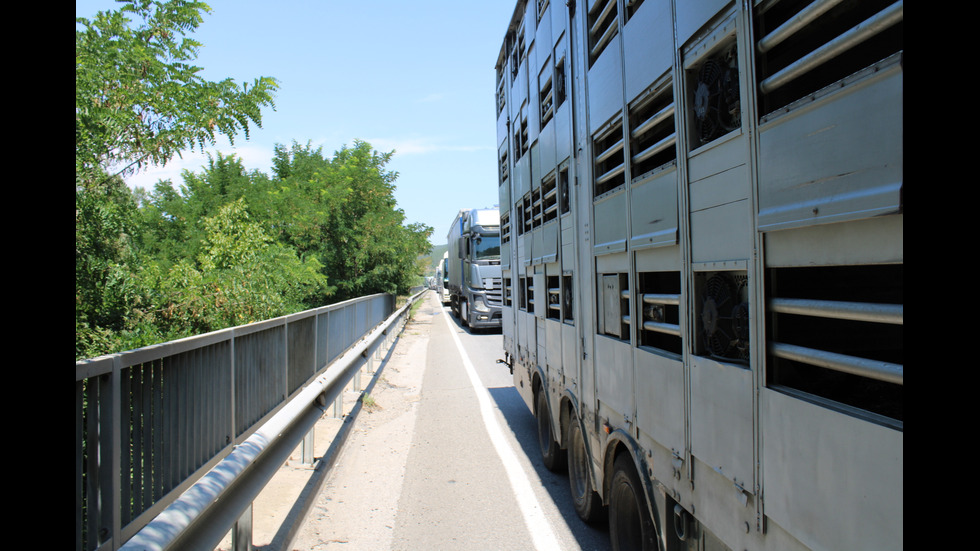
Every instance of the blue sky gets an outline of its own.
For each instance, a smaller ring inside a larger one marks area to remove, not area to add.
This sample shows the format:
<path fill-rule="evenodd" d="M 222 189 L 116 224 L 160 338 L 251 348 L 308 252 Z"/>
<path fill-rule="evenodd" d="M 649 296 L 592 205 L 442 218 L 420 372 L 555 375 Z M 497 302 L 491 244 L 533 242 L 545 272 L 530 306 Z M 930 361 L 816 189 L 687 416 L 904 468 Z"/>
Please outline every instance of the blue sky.
<path fill-rule="evenodd" d="M 495 78 L 494 67 L 515 2 L 507 0 L 342 0 L 302 1 L 212 0 L 211 12 L 192 36 L 203 44 L 195 63 L 207 80 L 230 78 L 242 83 L 266 75 L 280 80 L 275 110 L 264 110 L 262 129 L 253 128 L 247 141 L 239 134 L 233 147 L 222 138 L 215 150 L 240 157 L 247 168 L 270 174 L 274 145 L 310 142 L 328 155 L 360 138 L 380 151 L 396 151 L 388 169 L 399 172 L 394 195 L 408 222 L 420 222 L 433 227 L 432 244 L 444 244 L 448 228 L 459 209 L 497 205 L 496 124 L 494 106 Z M 129 185 L 151 188 L 160 179 L 170 179 L 179 186 L 181 170 L 200 171 L 207 157 L 186 153 L 162 169 L 154 169 L 127 179 Z M 118 9 L 112 0 L 76 0 L 76 17 L 92 18 L 97 11 Z"/>

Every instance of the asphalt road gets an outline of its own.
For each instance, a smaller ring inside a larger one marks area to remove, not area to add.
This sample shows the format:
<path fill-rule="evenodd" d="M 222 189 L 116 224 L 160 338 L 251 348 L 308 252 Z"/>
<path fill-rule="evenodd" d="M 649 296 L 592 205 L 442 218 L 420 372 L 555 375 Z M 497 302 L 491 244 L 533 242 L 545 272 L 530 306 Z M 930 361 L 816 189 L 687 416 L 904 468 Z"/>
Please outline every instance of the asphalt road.
<path fill-rule="evenodd" d="M 353 388 L 346 397 L 350 433 L 344 446 L 330 461 L 330 470 L 299 465 L 299 449 L 253 507 L 254 549 L 267 550 L 485 550 L 608 550 L 606 526 L 590 527 L 579 520 L 572 508 L 566 475 L 549 472 L 540 462 L 534 418 L 514 388 L 509 370 L 495 361 L 502 356 L 500 332 L 476 332 L 463 328 L 430 291 L 365 392 L 364 400 L 352 409 L 361 392 Z M 316 456 L 320 462 L 330 441 L 318 435 Z M 324 416 L 323 431 L 336 431 L 342 421 Z"/>

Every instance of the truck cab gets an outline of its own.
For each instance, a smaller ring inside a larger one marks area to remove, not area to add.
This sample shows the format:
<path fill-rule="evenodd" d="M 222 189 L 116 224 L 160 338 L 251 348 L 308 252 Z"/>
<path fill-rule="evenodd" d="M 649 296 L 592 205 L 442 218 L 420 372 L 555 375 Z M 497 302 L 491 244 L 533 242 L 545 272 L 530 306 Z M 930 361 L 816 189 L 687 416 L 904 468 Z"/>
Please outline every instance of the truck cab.
<path fill-rule="evenodd" d="M 499 210 L 494 209 L 463 209 L 456 217 L 448 235 L 449 247 L 448 287 L 451 309 L 464 325 L 474 328 L 501 328 L 502 293 L 500 259 L 500 225 Z"/>

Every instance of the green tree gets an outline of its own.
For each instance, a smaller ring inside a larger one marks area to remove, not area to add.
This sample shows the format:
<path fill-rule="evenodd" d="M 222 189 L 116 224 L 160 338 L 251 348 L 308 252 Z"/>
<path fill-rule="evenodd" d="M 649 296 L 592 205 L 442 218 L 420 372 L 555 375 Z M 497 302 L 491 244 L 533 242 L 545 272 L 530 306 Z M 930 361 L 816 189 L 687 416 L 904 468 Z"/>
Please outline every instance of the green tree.
<path fill-rule="evenodd" d="M 193 65 L 201 44 L 185 35 L 194 32 L 210 9 L 206 3 L 183 0 L 155 1 L 140 0 L 127 3 L 118 11 L 99 12 L 93 19 L 76 18 L 76 181 L 86 184 L 96 183 L 101 172 L 125 174 L 151 164 L 164 164 L 184 150 L 213 145 L 218 134 L 226 135 L 232 142 L 239 131 L 248 136 L 251 124 L 261 127 L 261 107 L 274 106 L 273 93 L 279 88 L 276 79 L 261 77 L 240 86 L 230 79 L 213 82 L 200 77 L 201 68 Z"/>
<path fill-rule="evenodd" d="M 76 341 L 76 358 L 87 357 L 104 353 L 114 348 L 116 331 L 124 329 L 128 316 L 145 305 L 145 293 L 139 282 L 142 262 L 138 254 L 139 218 L 136 202 L 122 179 L 117 176 L 104 178 L 103 184 L 88 191 L 76 190 L 76 312 L 75 319 Z"/>
<path fill-rule="evenodd" d="M 321 260 L 332 284 L 337 288 L 335 299 L 342 300 L 379 292 L 406 293 L 419 275 L 418 257 L 429 250 L 428 238 L 433 229 L 421 224 L 405 225 L 404 212 L 398 208 L 393 194 L 398 174 L 385 169 L 393 153 L 378 153 L 366 142 L 356 141 L 352 147 L 345 146 L 335 153 L 333 159 L 325 159 L 321 150 L 295 144 L 289 150 L 278 146 L 273 163 L 275 174 L 272 185 L 279 197 L 279 218 L 290 222 L 281 228 L 283 240 L 291 244 L 301 253 L 314 255 Z"/>
<path fill-rule="evenodd" d="M 176 189 L 170 181 L 161 181 L 157 183 L 152 193 L 146 195 L 142 208 L 146 253 L 166 266 L 185 258 L 194 258 L 199 254 L 205 232 L 204 220 L 218 213 L 219 209 L 238 199 L 244 199 L 254 220 L 269 226 L 267 208 L 270 184 L 268 176 L 258 171 L 246 172 L 241 160 L 235 156 L 218 153 L 215 157 L 209 154 L 208 163 L 200 173 L 185 170 L 182 174 L 183 183 Z"/>
<path fill-rule="evenodd" d="M 205 3 L 182 0 L 157 1 L 141 0 L 126 3 L 120 10 L 100 12 L 92 19 L 76 18 L 76 359 L 118 350 L 120 336 L 145 323 L 142 313 L 152 298 L 152 290 L 141 285 L 156 268 L 145 262 L 140 247 L 143 237 L 134 197 L 119 177 L 149 165 L 167 163 L 182 150 L 213 144 L 218 133 L 232 140 L 241 132 L 247 137 L 251 126 L 261 126 L 261 108 L 273 105 L 273 95 L 279 84 L 267 76 L 240 86 L 228 79 L 213 83 L 200 77 L 200 68 L 192 65 L 201 44 L 186 36 L 194 32 L 210 9 Z"/>
<path fill-rule="evenodd" d="M 204 220 L 205 234 L 196 262 L 186 259 L 177 262 L 155 285 L 160 301 L 155 307 L 168 338 L 175 338 L 182 332 L 188 335 L 249 323 L 303 310 L 310 296 L 319 296 L 330 293 L 326 278 L 320 273 L 321 264 L 314 258 L 300 259 L 294 249 L 277 242 L 250 216 L 244 199 L 238 199 L 220 208 L 216 214 Z"/>

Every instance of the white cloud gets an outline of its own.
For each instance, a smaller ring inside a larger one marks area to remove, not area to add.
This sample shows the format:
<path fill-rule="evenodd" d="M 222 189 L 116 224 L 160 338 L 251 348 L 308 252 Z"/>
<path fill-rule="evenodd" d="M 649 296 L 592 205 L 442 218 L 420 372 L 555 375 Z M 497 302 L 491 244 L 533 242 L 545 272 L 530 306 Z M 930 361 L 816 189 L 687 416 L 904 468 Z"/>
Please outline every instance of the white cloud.
<path fill-rule="evenodd" d="M 486 146 L 479 146 L 447 144 L 433 138 L 423 137 L 415 138 L 374 138 L 365 140 L 377 151 L 384 152 L 395 150 L 397 156 L 453 152 L 474 152 L 491 149 Z"/>
<path fill-rule="evenodd" d="M 432 93 L 418 100 L 419 103 L 426 103 L 437 102 L 443 100 L 446 96 L 442 93 Z"/>

